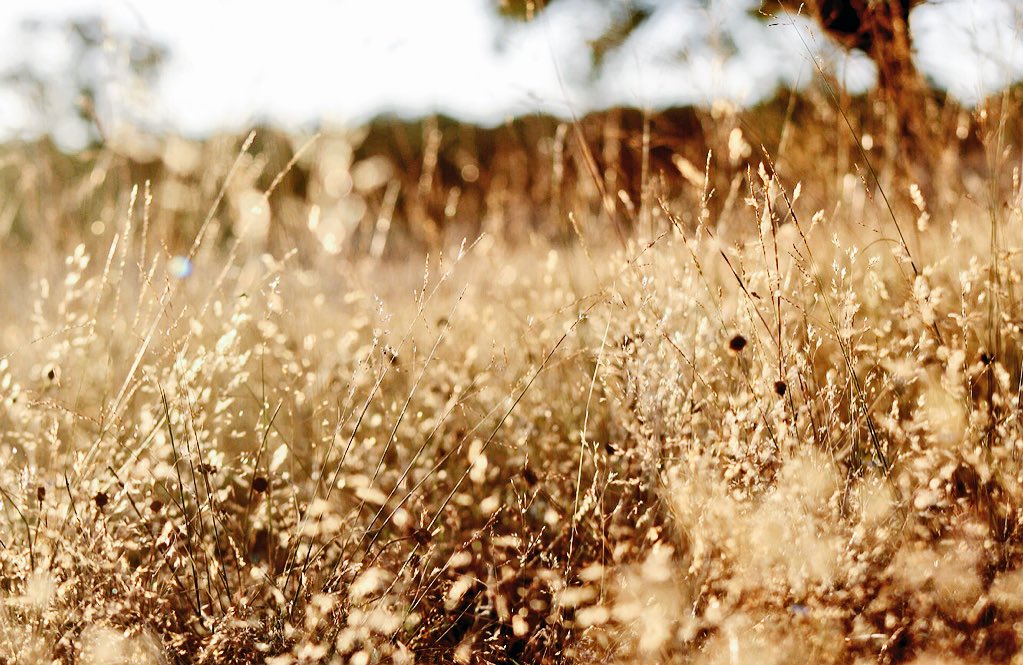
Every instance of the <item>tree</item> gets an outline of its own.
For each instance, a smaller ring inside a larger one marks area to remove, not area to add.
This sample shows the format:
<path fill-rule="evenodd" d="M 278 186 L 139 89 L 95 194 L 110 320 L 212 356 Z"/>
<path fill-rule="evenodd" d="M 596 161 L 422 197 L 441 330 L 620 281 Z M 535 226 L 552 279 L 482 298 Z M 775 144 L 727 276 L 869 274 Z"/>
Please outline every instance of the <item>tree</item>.
<path fill-rule="evenodd" d="M 909 28 L 910 10 L 928 0 L 811 0 L 801 3 L 829 35 L 846 48 L 862 51 L 875 63 L 878 73 L 878 93 L 894 112 L 900 134 L 921 144 L 929 143 L 928 129 L 921 104 L 930 90 L 912 60 L 912 37 Z M 788 10 L 794 4 L 793 0 L 785 0 Z M 769 9 L 770 0 L 765 0 L 763 10 Z"/>
<path fill-rule="evenodd" d="M 20 25 L 23 43 L 15 47 L 22 55 L 21 60 L 0 73 L 0 86 L 19 95 L 35 121 L 34 133 L 51 135 L 70 147 L 94 146 L 103 142 L 122 116 L 146 105 L 143 97 L 156 82 L 168 57 L 167 47 L 141 34 L 113 31 L 99 16 L 79 16 L 70 18 L 26 21 Z M 45 48 L 56 46 L 60 57 L 56 68 L 41 56 Z"/>
<path fill-rule="evenodd" d="M 761 0 L 760 8 L 754 10 L 762 17 L 776 16 L 783 12 L 793 15 L 800 12 L 810 15 L 826 33 L 845 48 L 864 52 L 878 67 L 878 94 L 895 112 L 898 129 L 903 136 L 920 140 L 928 134 L 920 102 L 930 90 L 913 63 L 911 34 L 909 28 L 910 10 L 928 0 Z M 605 2 L 613 17 L 605 34 L 590 43 L 593 62 L 598 68 L 607 52 L 623 44 L 635 30 L 649 20 L 656 20 L 656 2 L 639 0 Z M 529 20 L 555 0 L 494 0 L 501 15 L 510 19 Z"/>

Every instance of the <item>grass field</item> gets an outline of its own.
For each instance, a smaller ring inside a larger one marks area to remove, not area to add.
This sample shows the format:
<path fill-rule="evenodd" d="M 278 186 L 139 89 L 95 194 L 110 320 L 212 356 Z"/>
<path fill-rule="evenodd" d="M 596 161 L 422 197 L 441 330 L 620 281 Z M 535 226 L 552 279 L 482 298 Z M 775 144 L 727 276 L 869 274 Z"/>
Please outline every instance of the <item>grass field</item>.
<path fill-rule="evenodd" d="M 944 105 L 934 118 L 943 141 L 912 161 L 862 99 L 850 124 L 813 92 L 766 111 L 707 110 L 698 143 L 663 141 L 658 117 L 626 132 L 624 123 L 559 124 L 525 157 L 497 141 L 489 163 L 449 148 L 452 132 L 426 122 L 409 164 L 359 152 L 363 137 L 341 134 L 284 140 L 284 158 L 256 139 L 164 140 L 146 162 L 125 147 L 63 157 L 43 143 L 7 146 L 0 154 L 2 258 L 0 301 L 0 662 L 7 663 L 624 663 L 1003 663 L 1023 648 L 1023 306 L 1020 301 L 1023 236 L 1017 93 L 1006 93 L 974 111 Z"/>

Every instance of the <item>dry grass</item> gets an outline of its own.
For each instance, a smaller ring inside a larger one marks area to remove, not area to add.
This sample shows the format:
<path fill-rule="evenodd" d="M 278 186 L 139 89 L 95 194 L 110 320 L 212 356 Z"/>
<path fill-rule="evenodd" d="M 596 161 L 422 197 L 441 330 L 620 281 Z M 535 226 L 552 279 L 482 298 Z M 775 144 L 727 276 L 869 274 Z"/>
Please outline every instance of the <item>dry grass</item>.
<path fill-rule="evenodd" d="M 1013 131 L 1020 121 L 996 101 L 973 114 L 946 108 L 944 162 L 914 189 L 898 167 L 896 141 L 867 149 L 892 207 L 888 209 L 850 138 L 789 120 L 771 141 L 751 139 L 750 119 L 719 108 L 703 141 L 716 152 L 709 164 L 672 152 L 672 173 L 649 160 L 650 140 L 607 133 L 597 150 L 559 128 L 542 192 L 490 172 L 478 207 L 483 235 L 459 245 L 432 210 L 440 196 L 456 211 L 460 195 L 433 173 L 439 148 L 426 148 L 414 192 L 388 188 L 388 164 L 355 154 L 351 137 L 323 136 L 294 162 L 308 180 L 299 193 L 255 149 L 168 143 L 151 183 L 132 192 L 130 163 L 108 150 L 64 164 L 38 146 L 9 148 L 2 168 L 11 193 L 0 209 L 5 246 L 0 304 L 0 580 L 0 663 L 663 662 L 709 663 L 1008 662 L 1023 645 L 1023 466 L 1020 170 Z M 643 168 L 638 191 L 629 190 L 614 169 L 626 153 Z M 553 217 L 531 228 L 509 212 L 545 202 Z M 570 162 L 597 177 L 564 178 Z"/>

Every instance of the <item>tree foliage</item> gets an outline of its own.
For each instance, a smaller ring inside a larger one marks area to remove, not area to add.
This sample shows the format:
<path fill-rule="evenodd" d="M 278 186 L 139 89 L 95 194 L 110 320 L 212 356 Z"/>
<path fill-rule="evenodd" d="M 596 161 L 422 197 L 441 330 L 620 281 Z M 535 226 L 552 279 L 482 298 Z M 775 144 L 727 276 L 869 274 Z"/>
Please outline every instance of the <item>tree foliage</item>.
<path fill-rule="evenodd" d="M 108 122 L 125 112 L 129 99 L 142 95 L 156 83 L 170 54 L 166 46 L 140 34 L 113 30 L 99 16 L 79 16 L 70 18 L 26 21 L 20 27 L 25 42 L 21 59 L 0 73 L 0 85 L 16 94 L 36 119 L 36 131 L 61 137 L 74 144 L 94 144 L 105 139 Z M 63 45 L 61 57 L 55 66 L 52 58 L 40 57 L 41 50 L 54 43 Z M 143 106 L 144 102 L 135 99 L 135 106 Z"/>
<path fill-rule="evenodd" d="M 920 102 L 928 97 L 929 88 L 912 60 L 912 37 L 909 27 L 911 10 L 929 0 L 762 0 L 759 7 L 753 10 L 760 17 L 768 20 L 781 16 L 810 15 L 823 31 L 844 48 L 863 52 L 876 64 L 878 73 L 878 94 L 892 109 L 898 132 L 904 136 L 922 140 L 926 131 Z M 624 2 L 607 0 L 602 3 L 612 15 L 604 34 L 588 42 L 594 68 L 599 68 L 608 54 L 624 44 L 637 29 L 649 20 L 656 20 L 656 3 L 628 0 Z M 512 20 L 531 20 L 557 0 L 494 0 L 499 14 Z"/>

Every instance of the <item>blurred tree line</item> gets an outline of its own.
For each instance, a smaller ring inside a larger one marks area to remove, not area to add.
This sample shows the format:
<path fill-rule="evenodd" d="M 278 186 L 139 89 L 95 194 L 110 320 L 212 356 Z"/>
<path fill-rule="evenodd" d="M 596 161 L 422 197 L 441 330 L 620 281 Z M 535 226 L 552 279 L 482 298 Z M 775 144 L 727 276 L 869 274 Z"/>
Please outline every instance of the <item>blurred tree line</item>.
<path fill-rule="evenodd" d="M 399 241 L 440 248 L 452 237 L 473 237 L 484 231 L 504 236 L 542 231 L 569 240 L 575 233 L 565 220 L 600 219 L 622 229 L 656 223 L 657 199 L 684 201 L 682 223 L 695 224 L 738 204 L 752 145 L 768 145 L 776 162 L 793 175 L 833 173 L 838 184 L 860 158 L 857 140 L 846 133 L 844 113 L 863 135 L 879 136 L 896 124 L 904 137 L 922 136 L 932 124 L 921 121 L 932 92 L 913 64 L 909 14 L 919 0 L 815 0 L 803 8 L 832 37 L 847 48 L 865 52 L 878 64 L 877 97 L 844 99 L 841 109 L 818 86 L 799 91 L 784 90 L 753 108 L 675 108 L 651 115 L 637 109 L 613 108 L 583 116 L 574 123 L 541 114 L 513 119 L 496 128 L 475 127 L 446 116 L 407 121 L 382 116 L 358 131 L 358 138 L 327 135 L 298 160 L 295 153 L 305 140 L 265 126 L 259 128 L 223 209 L 225 233 L 232 233 L 232 217 L 268 189 L 279 173 L 288 172 L 262 204 L 270 210 L 269 246 L 297 247 L 312 234 L 334 250 L 390 252 Z M 154 152 L 123 150 L 110 141 L 111 89 L 125 76 L 141 88 L 156 82 L 170 54 L 167 48 L 142 36 L 113 32 L 97 18 L 28 27 L 37 35 L 55 32 L 66 40 L 72 56 L 61 69 L 46 69 L 26 51 L 24 63 L 6 73 L 5 82 L 18 88 L 45 123 L 64 116 L 91 145 L 111 148 L 87 155 L 61 155 L 51 146 L 36 145 L 3 161 L 6 146 L 0 146 L 0 188 L 39 194 L 38 201 L 0 205 L 0 241 L 8 229 L 60 238 L 70 220 L 111 222 L 127 205 L 122 199 L 134 184 L 153 183 L 155 224 L 174 230 L 185 243 L 217 194 L 245 136 L 217 135 L 193 144 L 179 137 L 166 137 Z M 613 20 L 588 47 L 596 70 L 646 22 L 656 20 L 656 0 L 589 0 L 579 6 L 604 6 Z M 918 142 L 959 154 L 975 139 L 969 114 L 951 104 L 946 110 L 944 141 Z M 917 164 L 939 165 L 940 160 L 904 159 L 905 143 L 878 141 L 870 157 L 893 171 Z M 549 5 L 523 0 L 486 0 L 512 24 L 537 17 Z M 768 25 L 801 12 L 797 4 L 765 3 L 752 10 Z M 822 207 L 840 193 L 822 187 L 803 198 Z M 789 126 L 822 129 L 803 133 L 795 150 L 786 130 Z M 88 184 L 61 198 L 52 194 L 79 180 Z M 876 98 L 884 100 L 897 113 L 879 113 Z M 918 183 L 939 179 L 934 167 Z M 372 172 L 374 186 L 358 186 Z M 388 232 L 392 218 L 403 233 Z"/>
<path fill-rule="evenodd" d="M 37 20 L 23 25 L 23 32 L 31 45 L 55 34 L 68 45 L 69 57 L 65 66 L 57 71 L 38 64 L 46 61 L 27 48 L 23 60 L 0 74 L 0 84 L 18 92 L 45 132 L 64 125 L 65 133 L 76 133 L 93 146 L 108 136 L 115 106 L 123 110 L 124 103 L 112 104 L 109 98 L 113 87 L 138 95 L 157 80 L 169 55 L 168 47 L 140 34 L 113 31 L 96 16 L 46 22 Z M 927 125 L 922 116 L 921 101 L 926 99 L 929 87 L 913 63 L 909 17 L 912 9 L 928 0 L 764 0 L 751 11 L 767 22 L 808 13 L 824 31 L 845 48 L 863 52 L 875 63 L 878 73 L 878 95 L 894 112 L 900 134 L 917 142 L 926 138 Z M 598 70 L 609 55 L 625 44 L 638 28 L 657 17 L 658 9 L 667 3 L 648 0 L 605 0 L 589 3 L 595 8 L 606 10 L 609 20 L 603 33 L 588 43 L 593 68 Z M 559 0 L 489 0 L 497 13 L 511 21 L 530 21 Z M 711 11 L 711 0 L 695 0 L 695 4 Z"/>
<path fill-rule="evenodd" d="M 921 103 L 930 89 L 914 64 L 912 56 L 912 37 L 909 27 L 910 10 L 928 0 L 763 0 L 753 12 L 766 21 L 802 13 L 810 15 L 823 30 L 845 48 L 861 51 L 869 57 L 878 69 L 878 95 L 893 110 L 899 134 L 915 143 L 929 143 L 927 124 L 922 115 Z M 647 0 L 604 0 L 611 19 L 604 33 L 589 43 L 592 64 L 598 68 L 610 52 L 622 46 L 639 27 L 656 18 L 658 3 Z M 501 15 L 512 20 L 531 21 L 557 0 L 492 0 Z M 709 10 L 709 0 L 697 0 L 702 4 Z"/>
<path fill-rule="evenodd" d="M 30 20 L 21 24 L 21 58 L 0 73 L 0 85 L 19 96 L 26 112 L 35 120 L 34 132 L 58 136 L 62 143 L 83 147 L 94 147 L 106 142 L 122 123 L 145 124 L 143 114 L 133 112 L 145 107 L 151 90 L 158 80 L 170 54 L 167 46 L 139 33 L 113 30 L 99 16 L 75 16 L 66 19 Z M 54 44 L 63 44 L 67 48 L 62 59 L 47 50 Z"/>
<path fill-rule="evenodd" d="M 121 87 L 139 90 L 152 85 L 158 78 L 169 54 L 167 47 L 143 35 L 113 31 L 95 16 L 47 22 L 35 21 L 22 25 L 30 44 L 55 35 L 67 42 L 70 56 L 64 69 L 54 71 L 38 64 L 45 61 L 27 48 L 22 61 L 0 74 L 0 84 L 16 90 L 44 125 L 57 126 L 73 117 L 78 123 L 77 131 L 88 137 L 86 143 L 96 143 L 110 130 L 104 126 L 113 108 L 108 99 L 112 81 Z M 901 134 L 920 139 L 925 131 L 918 105 L 929 87 L 913 63 L 909 17 L 912 9 L 928 0 L 764 0 L 751 11 L 766 21 L 807 13 L 842 46 L 864 52 L 878 67 L 878 95 L 895 110 Z M 588 43 L 593 68 L 599 69 L 609 55 L 624 44 L 643 24 L 656 19 L 658 8 L 667 4 L 653 0 L 606 0 L 589 3 L 606 11 L 610 19 L 603 33 Z M 530 21 L 559 0 L 489 0 L 500 15 L 512 21 Z M 711 0 L 694 0 L 710 11 Z"/>

